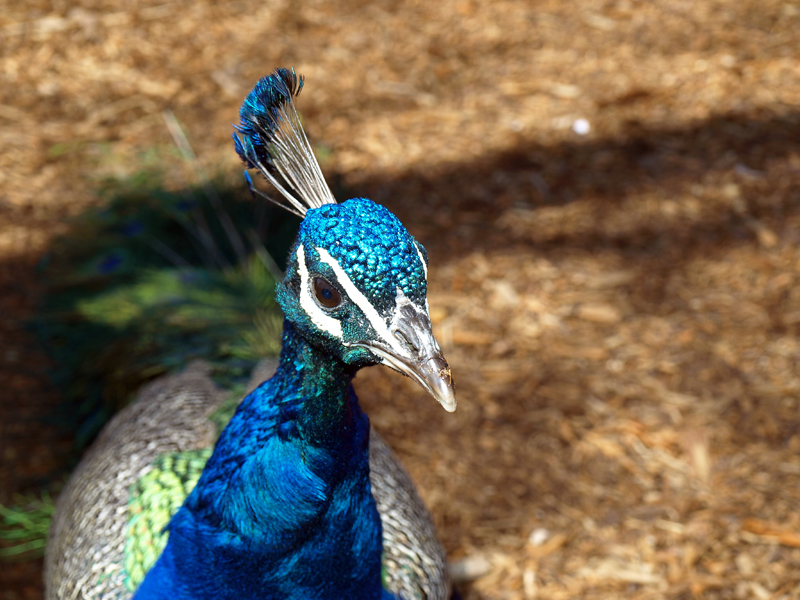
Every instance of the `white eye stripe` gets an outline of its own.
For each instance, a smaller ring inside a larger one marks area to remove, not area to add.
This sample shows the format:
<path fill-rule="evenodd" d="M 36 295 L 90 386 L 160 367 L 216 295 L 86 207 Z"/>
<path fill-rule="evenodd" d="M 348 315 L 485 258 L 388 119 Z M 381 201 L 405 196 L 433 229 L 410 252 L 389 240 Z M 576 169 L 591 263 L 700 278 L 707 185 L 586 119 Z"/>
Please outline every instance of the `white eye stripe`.
<path fill-rule="evenodd" d="M 415 241 L 414 246 L 417 253 L 423 268 L 424 274 L 424 275 L 427 282 L 428 272 L 427 265 L 422 254 L 418 244 Z"/>
<path fill-rule="evenodd" d="M 298 264 L 298 270 L 301 278 L 300 291 L 300 304 L 302 309 L 308 314 L 312 321 L 317 327 L 339 339 L 343 339 L 341 322 L 339 320 L 327 314 L 318 305 L 311 296 L 311 290 L 310 279 L 305 260 L 304 250 L 304 246 L 300 244 L 296 253 Z"/>
<path fill-rule="evenodd" d="M 427 282 L 428 274 L 427 264 L 423 256 L 418 243 L 415 242 L 414 246 L 420 260 L 423 269 L 426 282 Z M 429 314 L 429 306 L 427 297 L 426 295 L 425 302 L 425 310 L 426 314 Z"/>
<path fill-rule="evenodd" d="M 355 285 L 347 274 L 333 257 L 323 248 L 315 248 L 320 256 L 321 261 L 329 265 L 336 276 L 338 282 L 348 296 L 361 310 L 368 320 L 379 337 L 390 347 L 401 356 L 410 356 L 406 350 L 390 332 L 388 327 L 375 308 Z"/>

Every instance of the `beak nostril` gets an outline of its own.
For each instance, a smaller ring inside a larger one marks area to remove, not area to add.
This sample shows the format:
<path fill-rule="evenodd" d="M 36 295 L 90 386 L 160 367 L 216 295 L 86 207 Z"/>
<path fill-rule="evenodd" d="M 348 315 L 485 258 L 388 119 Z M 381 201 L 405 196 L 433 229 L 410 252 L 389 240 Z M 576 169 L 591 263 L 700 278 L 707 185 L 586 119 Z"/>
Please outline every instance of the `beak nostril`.
<path fill-rule="evenodd" d="M 393 333 L 395 337 L 399 341 L 409 350 L 415 353 L 419 352 L 419 347 L 404 333 L 398 329 L 394 329 Z"/>

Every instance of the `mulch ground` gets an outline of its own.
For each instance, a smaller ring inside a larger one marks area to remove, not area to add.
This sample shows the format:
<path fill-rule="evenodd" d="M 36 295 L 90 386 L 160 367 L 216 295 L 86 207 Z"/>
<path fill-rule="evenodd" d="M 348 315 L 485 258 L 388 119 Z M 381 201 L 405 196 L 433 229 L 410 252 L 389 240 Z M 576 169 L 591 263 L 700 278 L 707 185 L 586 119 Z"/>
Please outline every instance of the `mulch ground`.
<path fill-rule="evenodd" d="M 39 290 L 33 266 L 69 217 L 98 202 L 96 184 L 107 177 L 125 180 L 153 162 L 172 166 L 172 185 L 191 183 L 192 173 L 180 166 L 161 113 L 169 108 L 184 126 L 207 172 L 241 177 L 229 138 L 239 103 L 255 80 L 277 66 L 293 66 L 308 79 L 298 107 L 334 186 L 370 197 L 392 209 L 430 251 L 430 314 L 458 384 L 459 409 L 451 416 L 395 373 L 373 369 L 358 377 L 359 394 L 375 425 L 402 456 L 434 515 L 441 538 L 461 574 L 473 580 L 463 588 L 468 599 L 599 598 L 800 598 L 800 243 L 800 5 L 772 0 L 566 2 L 306 2 L 143 2 L 122 11 L 115 2 L 80 0 L 69 3 L 7 3 L 0 12 L 0 408 L 0 502 L 56 476 L 70 441 L 43 420 L 58 401 L 58 391 L 46 383 L 47 361 L 22 323 L 34 313 Z M 38 562 L 0 568 L 0 597 L 9 600 L 41 598 Z"/>

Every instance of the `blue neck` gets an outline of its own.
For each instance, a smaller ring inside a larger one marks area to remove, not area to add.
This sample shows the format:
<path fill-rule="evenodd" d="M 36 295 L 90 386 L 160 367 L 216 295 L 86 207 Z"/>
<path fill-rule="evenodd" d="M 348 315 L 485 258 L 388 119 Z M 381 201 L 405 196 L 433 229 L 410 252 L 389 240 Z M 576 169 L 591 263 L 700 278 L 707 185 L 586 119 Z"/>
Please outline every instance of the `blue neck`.
<path fill-rule="evenodd" d="M 136 593 L 136 600 L 221 599 L 247 600 L 251 598 L 291 600 L 384 599 L 380 580 L 382 537 L 380 518 L 370 490 L 368 455 L 369 424 L 350 385 L 355 370 L 308 344 L 286 320 L 280 365 L 274 377 L 247 396 L 222 434 L 193 492 L 170 522 L 167 547 Z"/>

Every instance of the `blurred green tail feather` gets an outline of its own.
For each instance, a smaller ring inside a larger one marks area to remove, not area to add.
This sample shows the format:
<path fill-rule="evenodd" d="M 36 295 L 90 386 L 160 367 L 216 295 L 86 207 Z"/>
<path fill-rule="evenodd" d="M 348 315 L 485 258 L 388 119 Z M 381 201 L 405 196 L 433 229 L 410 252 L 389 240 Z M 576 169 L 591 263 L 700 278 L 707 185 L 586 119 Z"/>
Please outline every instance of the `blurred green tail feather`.
<path fill-rule="evenodd" d="M 55 507 L 53 500 L 47 492 L 43 492 L 40 498 L 31 494 L 27 495 L 16 495 L 12 506 L 6 507 L 0 504 L 0 557 L 7 559 L 20 559 L 25 560 L 37 558 L 43 555 L 48 531 Z"/>
<path fill-rule="evenodd" d="M 75 461 L 113 414 L 130 402 L 143 384 L 161 375 L 183 369 L 192 360 L 200 357 L 212 365 L 215 382 L 230 392 L 230 398 L 211 419 L 222 427 L 243 395 L 246 380 L 258 360 L 279 353 L 282 316 L 274 300 L 275 286 L 297 227 L 297 219 L 263 202 L 255 203 L 242 185 L 234 189 L 218 184 L 209 192 L 210 184 L 174 191 L 165 190 L 157 173 L 149 171 L 122 183 L 110 182 L 99 192 L 106 200 L 105 205 L 78 216 L 69 225 L 68 232 L 55 240 L 39 266 L 44 285 L 43 301 L 32 327 L 56 365 L 51 376 L 64 395 L 59 413 L 47 418 L 75 434 Z M 9 507 L 0 505 L 0 559 L 41 557 L 55 504 L 47 492 L 36 495 L 17 496 Z"/>

